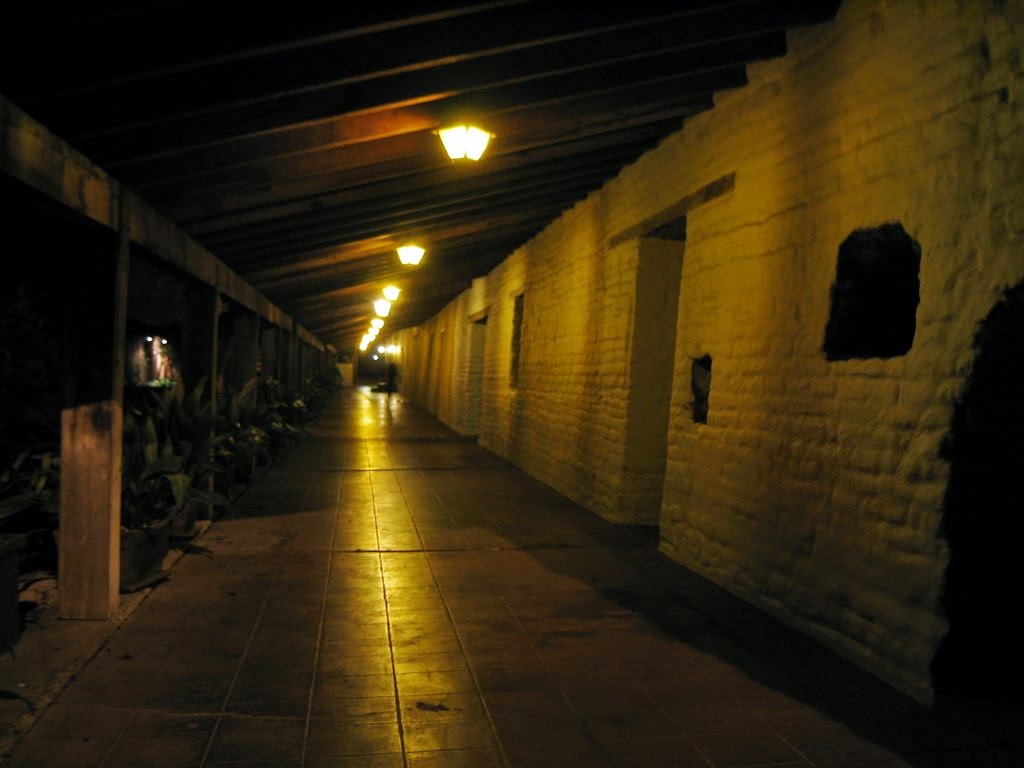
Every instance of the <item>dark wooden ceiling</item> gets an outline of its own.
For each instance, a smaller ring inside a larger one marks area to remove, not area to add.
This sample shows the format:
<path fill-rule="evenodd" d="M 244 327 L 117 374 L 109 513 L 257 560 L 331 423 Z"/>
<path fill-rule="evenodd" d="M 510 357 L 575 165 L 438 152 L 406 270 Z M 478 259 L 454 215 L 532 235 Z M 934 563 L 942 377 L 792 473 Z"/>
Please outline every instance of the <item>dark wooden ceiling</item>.
<path fill-rule="evenodd" d="M 471 5 L 458 2 L 233 5 L 183 0 L 152 0 L 111 6 L 83 3 L 61 16 L 44 2 L 7 9 L 0 30 L 0 92 L 148 200 L 323 340 L 343 349 L 357 343 L 373 315 L 371 302 L 388 282 L 404 288 L 388 326 L 401 328 L 426 319 L 568 208 L 697 113 L 713 106 L 714 93 L 745 84 L 747 62 L 784 55 L 787 29 L 832 19 L 840 0 L 685 0 L 584 5 L 531 0 L 499 0 Z M 465 115 L 497 134 L 480 163 L 448 161 L 433 131 Z M 413 236 L 429 250 L 420 267 L 401 267 L 393 248 Z"/>

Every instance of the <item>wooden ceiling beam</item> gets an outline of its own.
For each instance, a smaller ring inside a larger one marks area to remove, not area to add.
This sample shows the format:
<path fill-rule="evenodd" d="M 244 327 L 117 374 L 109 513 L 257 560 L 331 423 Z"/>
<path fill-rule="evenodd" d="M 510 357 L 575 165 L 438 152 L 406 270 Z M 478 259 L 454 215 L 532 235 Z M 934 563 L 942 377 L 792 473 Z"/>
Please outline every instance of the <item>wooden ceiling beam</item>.
<path fill-rule="evenodd" d="M 490 185 L 493 178 L 498 183 L 511 182 L 537 174 L 554 175 L 595 161 L 584 153 L 570 155 L 532 150 L 527 153 L 498 155 L 475 167 L 459 166 L 451 163 L 419 173 L 370 185 L 365 184 L 231 213 L 190 220 L 185 225 L 190 234 L 204 239 L 259 224 L 335 211 L 342 211 L 369 201 L 393 199 L 403 195 L 421 196 L 424 190 L 433 190 L 455 185 L 470 192 Z M 618 145 L 603 146 L 594 154 L 620 164 L 636 155 L 647 138 L 638 143 L 624 142 Z M 689 105 L 694 112 L 710 107 L 710 101 L 702 100 Z"/>
<path fill-rule="evenodd" d="M 367 237 L 404 232 L 414 233 L 420 231 L 429 232 L 433 229 L 468 220 L 478 220 L 482 229 L 496 222 L 500 227 L 504 222 L 535 218 L 539 215 L 559 213 L 593 189 L 592 183 L 569 189 L 511 199 L 517 205 L 506 210 L 500 206 L 484 201 L 477 203 L 469 202 L 459 210 L 438 212 L 417 217 L 408 217 L 400 213 L 380 222 L 354 222 L 341 227 L 292 236 L 265 245 L 258 244 L 231 252 L 248 259 L 261 258 L 282 259 L 294 254 L 336 243 L 363 239 Z"/>
<path fill-rule="evenodd" d="M 107 163 L 127 184 L 164 183 L 218 170 L 252 164 L 260 165 L 272 160 L 415 132 L 437 129 L 446 114 L 470 108 L 483 119 L 500 117 L 502 135 L 519 128 L 510 121 L 538 107 L 534 102 L 523 101 L 522 96 L 500 88 L 491 93 L 476 92 L 466 97 L 441 98 L 401 108 L 335 116 L 321 122 L 286 127 L 281 130 L 198 147 L 174 147 L 147 157 L 130 158 Z M 775 32 L 695 47 L 688 49 L 689 65 L 679 59 L 677 76 L 734 65 L 742 65 L 752 60 L 780 55 L 785 52 L 785 33 Z M 644 103 L 665 101 L 664 93 L 676 90 L 667 84 L 658 94 L 634 94 L 631 89 L 601 92 L 594 103 L 588 103 L 586 94 L 573 93 L 574 112 L 607 112 Z M 550 108 L 550 104 L 543 101 L 538 108 Z"/>
<path fill-rule="evenodd" d="M 230 102 L 223 100 L 223 83 L 235 81 L 208 75 L 209 86 L 217 86 L 219 98 L 203 109 L 189 108 L 145 116 L 137 102 L 117 93 L 116 104 L 132 104 L 131 124 L 109 122 L 89 125 L 82 120 L 108 119 L 118 113 L 109 109 L 65 107 L 64 129 L 76 144 L 101 163 L 147 155 L 176 146 L 195 146 L 330 119 L 341 112 L 352 113 L 388 108 L 400 104 L 507 86 L 579 90 L 588 82 L 623 83 L 645 80 L 651 71 L 664 74 L 687 64 L 689 47 L 780 30 L 809 18 L 807 10 L 766 0 L 751 0 L 739 14 L 734 7 L 701 14 L 675 25 L 667 23 L 638 39 L 641 50 L 617 47 L 622 34 L 613 30 L 605 41 L 589 39 L 578 42 L 579 52 L 565 42 L 554 46 L 542 38 L 537 45 L 478 59 L 445 63 L 357 81 L 331 81 L 268 97 Z M 175 91 L 150 86 L 151 93 L 163 96 L 159 104 L 167 104 Z M 635 15 L 635 10 L 623 6 L 623 13 Z M 661 48 L 660 37 L 672 38 Z"/>
<path fill-rule="evenodd" d="M 319 198 L 322 205 L 336 204 L 332 196 L 345 190 L 360 189 L 430 171 L 444 171 L 454 176 L 461 173 L 468 175 L 494 172 L 501 168 L 598 152 L 632 143 L 640 152 L 651 141 L 663 136 L 674 127 L 678 128 L 678 120 L 671 126 L 656 124 L 625 132 L 606 132 L 574 140 L 513 150 L 496 144 L 495 155 L 488 157 L 487 162 L 475 168 L 455 167 L 446 159 L 431 161 L 419 157 L 393 161 L 374 168 L 372 175 L 365 169 L 326 173 L 312 178 L 280 182 L 275 185 L 211 197 L 193 198 L 164 203 L 161 207 L 188 230 L 190 221 L 213 218 L 294 200 Z"/>
<path fill-rule="evenodd" d="M 439 191 L 436 195 L 403 196 L 389 204 L 371 204 L 340 212 L 333 211 L 317 218 L 307 217 L 301 222 L 277 222 L 248 230 L 231 240 L 209 240 L 208 247 L 225 254 L 237 253 L 253 247 L 271 250 L 276 244 L 291 242 L 299 238 L 344 232 L 354 226 L 361 232 L 378 228 L 391 232 L 415 222 L 426 221 L 425 217 L 455 217 L 478 211 L 484 205 L 498 210 L 548 194 L 576 195 L 595 188 L 618 169 L 614 164 L 603 163 L 598 166 L 579 169 L 574 173 L 551 177 L 539 174 L 518 183 L 493 183 L 487 189 Z M 365 240 L 367 236 L 358 236 L 358 240 Z M 349 237 L 342 235 L 343 240 L 348 241 Z"/>

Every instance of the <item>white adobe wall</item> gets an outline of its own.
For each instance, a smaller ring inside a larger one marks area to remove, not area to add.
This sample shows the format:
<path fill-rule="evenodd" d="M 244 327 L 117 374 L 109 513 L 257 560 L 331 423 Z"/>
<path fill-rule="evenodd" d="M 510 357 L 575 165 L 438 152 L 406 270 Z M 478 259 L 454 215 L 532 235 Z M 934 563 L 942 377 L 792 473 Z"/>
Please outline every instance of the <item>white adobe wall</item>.
<path fill-rule="evenodd" d="M 661 523 L 662 551 L 921 698 L 929 697 L 928 664 L 946 627 L 938 602 L 947 555 L 938 531 L 947 467 L 937 453 L 971 362 L 974 330 L 1005 288 L 1024 279 L 1024 137 L 1022 57 L 1024 2 L 846 0 L 833 23 L 792 32 L 788 56 L 749 67 L 750 85 L 719 96 L 715 109 L 696 118 L 514 253 L 474 289 L 475 312 L 486 305 L 487 324 L 480 442 L 600 515 L 618 520 L 622 503 L 631 331 L 636 295 L 637 240 L 610 246 L 609 240 L 728 173 L 735 173 L 735 189 L 687 214 Z M 921 246 L 921 297 L 913 348 L 900 358 L 827 362 L 821 351 L 838 246 L 854 229 L 898 220 Z M 412 388 L 413 396 L 456 426 L 465 382 L 455 341 L 471 314 L 466 293 L 419 331 L 421 337 L 445 328 L 447 351 Z M 690 406 L 690 362 L 706 353 L 714 358 L 708 424 L 694 424 Z M 521 384 L 509 388 L 512 305 L 517 292 L 525 292 Z M 409 334 L 409 352 L 422 352 Z"/>

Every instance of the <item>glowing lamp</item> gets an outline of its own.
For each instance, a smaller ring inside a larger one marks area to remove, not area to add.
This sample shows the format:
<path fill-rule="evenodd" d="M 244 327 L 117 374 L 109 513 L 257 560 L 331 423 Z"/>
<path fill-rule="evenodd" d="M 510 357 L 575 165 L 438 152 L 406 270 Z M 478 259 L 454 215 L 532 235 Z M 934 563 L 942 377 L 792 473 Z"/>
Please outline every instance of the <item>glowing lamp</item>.
<path fill-rule="evenodd" d="M 379 318 L 375 318 L 371 320 L 371 327 L 378 329 L 382 329 L 385 323 L 383 319 Z"/>
<path fill-rule="evenodd" d="M 425 252 L 424 248 L 411 244 L 400 246 L 397 250 L 402 264 L 415 265 L 419 264 Z"/>
<path fill-rule="evenodd" d="M 466 158 L 475 161 L 481 157 L 492 135 L 488 132 L 473 126 L 461 125 L 443 129 L 438 132 L 442 142 L 449 157 L 453 160 Z"/>
<path fill-rule="evenodd" d="M 387 353 L 392 354 L 396 354 L 399 350 L 398 346 L 396 345 L 388 345 L 386 348 Z"/>
<path fill-rule="evenodd" d="M 392 285 L 384 287 L 383 292 L 384 298 L 392 302 L 398 299 L 398 298 L 402 290 Z"/>
<path fill-rule="evenodd" d="M 376 338 L 380 331 L 380 329 L 372 327 L 368 330 L 367 337 L 368 335 L 371 339 Z"/>
<path fill-rule="evenodd" d="M 383 354 L 386 352 L 386 348 L 384 346 L 380 346 L 376 349 L 379 354 Z"/>
<path fill-rule="evenodd" d="M 379 299 L 372 304 L 378 317 L 387 317 L 391 308 L 391 302 L 385 299 Z"/>

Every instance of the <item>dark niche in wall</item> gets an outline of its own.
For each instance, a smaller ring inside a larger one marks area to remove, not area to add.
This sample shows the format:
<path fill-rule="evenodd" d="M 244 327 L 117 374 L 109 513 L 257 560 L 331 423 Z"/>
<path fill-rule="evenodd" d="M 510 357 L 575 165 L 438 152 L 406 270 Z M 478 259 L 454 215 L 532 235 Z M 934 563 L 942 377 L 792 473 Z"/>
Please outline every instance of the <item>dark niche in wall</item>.
<path fill-rule="evenodd" d="M 840 244 L 835 281 L 831 290 L 831 309 L 825 332 L 824 349 L 827 360 L 838 360 L 893 357 L 906 354 L 912 346 L 916 328 L 916 311 L 919 301 L 919 286 L 920 246 L 899 223 L 889 223 L 875 228 L 855 230 Z"/>
<path fill-rule="evenodd" d="M 712 359 L 710 355 L 706 355 L 693 360 L 691 370 L 692 412 L 693 421 L 697 423 L 707 423 L 711 382 Z"/>
<path fill-rule="evenodd" d="M 1024 525 L 1019 482 L 1024 473 L 1024 325 L 1024 282 L 1007 291 L 981 324 L 974 341 L 975 356 L 967 383 L 957 402 L 941 454 L 951 465 L 943 506 L 942 533 L 949 545 L 949 561 L 942 600 L 950 628 L 933 661 L 932 670 L 936 692 L 1018 702 L 1024 679 L 1024 646 L 1015 622 L 1024 600 L 1024 579 L 1021 574 L 1021 544 L 1024 539 Z M 1017 745 L 1024 755 L 1024 732 L 1020 732 Z"/>

